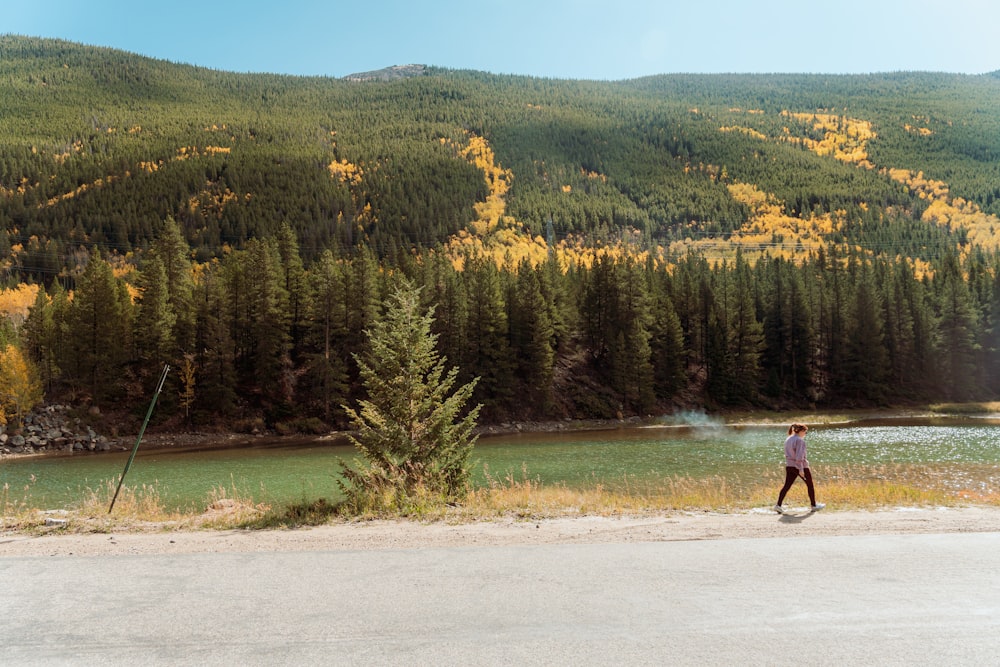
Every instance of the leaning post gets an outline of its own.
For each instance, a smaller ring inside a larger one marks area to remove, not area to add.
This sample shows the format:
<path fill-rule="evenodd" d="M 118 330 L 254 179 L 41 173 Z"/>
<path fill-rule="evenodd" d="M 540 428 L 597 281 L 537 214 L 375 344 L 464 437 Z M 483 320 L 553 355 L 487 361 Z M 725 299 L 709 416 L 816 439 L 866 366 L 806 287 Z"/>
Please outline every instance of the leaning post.
<path fill-rule="evenodd" d="M 135 444 L 118 483 L 117 487 L 109 508 L 108 513 L 111 513 L 121 488 L 124 479 L 132 463 L 141 442 L 144 432 L 153 412 L 158 397 L 165 382 L 169 369 L 169 365 L 165 364 L 157 386 Z"/>

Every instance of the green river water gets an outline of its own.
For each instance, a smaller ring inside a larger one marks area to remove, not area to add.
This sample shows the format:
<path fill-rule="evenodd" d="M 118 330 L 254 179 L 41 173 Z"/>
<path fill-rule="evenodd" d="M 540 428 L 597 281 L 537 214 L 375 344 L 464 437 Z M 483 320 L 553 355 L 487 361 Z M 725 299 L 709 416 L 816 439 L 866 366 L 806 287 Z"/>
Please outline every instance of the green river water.
<path fill-rule="evenodd" d="M 492 480 L 531 480 L 580 488 L 600 484 L 608 488 L 653 489 L 666 478 L 721 478 L 731 485 L 758 482 L 765 474 L 783 474 L 782 445 L 787 432 L 784 426 L 726 426 L 706 420 L 698 425 L 655 424 L 603 430 L 521 434 L 481 437 L 472 455 L 473 481 L 480 486 Z M 812 426 L 808 438 L 809 458 L 818 480 L 831 476 L 888 478 L 905 475 L 907 482 L 958 491 L 989 492 L 1000 489 L 1000 415 L 977 418 L 890 419 Z M 124 484 L 131 487 L 154 486 L 163 504 L 170 509 L 203 509 L 212 491 L 220 487 L 273 505 L 338 498 L 339 461 L 356 456 L 345 440 L 263 439 L 249 447 L 139 450 Z M 92 490 L 117 484 L 129 452 L 8 458 L 0 462 L 0 510 L 4 503 L 46 509 L 71 508 Z"/>

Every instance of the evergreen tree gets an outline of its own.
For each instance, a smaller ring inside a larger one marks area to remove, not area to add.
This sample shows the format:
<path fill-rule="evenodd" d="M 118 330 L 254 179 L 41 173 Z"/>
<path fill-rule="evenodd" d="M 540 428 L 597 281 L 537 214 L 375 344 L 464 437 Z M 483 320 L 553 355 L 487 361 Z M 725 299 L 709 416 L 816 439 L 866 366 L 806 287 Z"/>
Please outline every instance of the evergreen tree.
<path fill-rule="evenodd" d="M 515 363 L 515 373 L 523 390 L 516 392 L 525 399 L 521 409 L 529 413 L 543 415 L 547 412 L 551 398 L 554 356 L 553 343 L 554 335 L 539 278 L 540 271 L 536 271 L 527 260 L 518 267 L 512 295 L 508 300 L 510 307 L 510 332 L 511 349 Z"/>
<path fill-rule="evenodd" d="M 160 232 L 150 247 L 149 258 L 159 262 L 163 270 L 163 284 L 161 289 L 165 290 L 166 300 L 165 308 L 173 320 L 170 336 L 171 347 L 164 351 L 167 359 L 177 362 L 181 356 L 183 351 L 191 349 L 193 333 L 193 320 L 192 293 L 193 285 L 190 246 L 184 238 L 179 225 L 169 216 L 164 222 Z M 158 376 L 158 371 L 154 371 L 152 376 Z"/>
<path fill-rule="evenodd" d="M 944 258 L 935 281 L 936 295 L 939 310 L 938 321 L 941 354 L 940 359 L 945 395 L 949 400 L 968 400 L 976 396 L 978 388 L 976 383 L 977 340 L 978 322 L 977 313 L 957 259 L 953 254 L 949 253 Z"/>
<path fill-rule="evenodd" d="M 275 242 L 250 239 L 245 250 L 230 255 L 225 264 L 225 287 L 230 300 L 230 317 L 234 339 L 236 369 L 242 385 L 255 393 L 271 408 L 281 407 L 291 400 L 294 390 L 294 380 L 291 370 L 289 334 L 287 311 L 287 293 L 284 288 L 279 254 Z"/>
<path fill-rule="evenodd" d="M 357 360 L 367 397 L 358 402 L 358 409 L 344 407 L 356 430 L 349 438 L 362 456 L 362 461 L 341 464 L 344 479 L 340 484 L 354 510 L 375 509 L 405 510 L 422 493 L 450 499 L 463 490 L 468 482 L 468 459 L 477 438 L 473 433 L 480 406 L 465 412 L 465 407 L 473 392 L 475 381 L 454 389 L 458 369 L 445 370 L 446 361 L 436 350 L 436 336 L 431 333 L 432 310 L 421 315 L 419 291 L 405 282 L 392 293 L 384 317 L 373 323 L 368 333 L 368 348 Z"/>
<path fill-rule="evenodd" d="M 768 281 L 764 321 L 765 346 L 764 355 L 768 375 L 767 390 L 774 396 L 796 400 L 809 400 L 812 388 L 811 355 L 813 340 L 811 309 L 805 297 L 800 273 L 792 263 L 779 258 L 769 261 L 763 265 L 764 277 Z"/>
<path fill-rule="evenodd" d="M 514 363 L 510 347 L 506 299 L 500 273 L 492 258 L 470 258 L 466 260 L 463 274 L 470 296 L 466 329 L 467 337 L 467 351 L 461 362 L 474 377 L 479 377 L 473 399 L 483 404 L 484 413 L 495 418 L 509 407 L 513 396 L 512 385 Z"/>
<path fill-rule="evenodd" d="M 290 225 L 286 222 L 280 227 L 277 238 L 278 250 L 284 277 L 284 289 L 288 296 L 288 314 L 291 357 L 295 363 L 300 361 L 304 353 L 304 339 L 306 326 L 306 317 L 310 307 L 309 300 L 308 278 L 300 255 L 298 240 Z"/>
<path fill-rule="evenodd" d="M 193 292 L 195 322 L 194 331 L 195 367 L 196 377 L 195 390 L 196 394 L 193 404 L 193 416 L 198 419 L 212 415 L 229 415 L 236 403 L 236 375 L 234 365 L 234 344 L 230 319 L 229 300 L 218 263 L 214 262 L 198 271 Z"/>
<path fill-rule="evenodd" d="M 158 378 L 158 373 L 165 363 L 176 363 L 173 357 L 175 314 L 169 303 L 168 280 L 164 267 L 158 256 L 154 255 L 148 259 L 141 274 L 139 283 L 141 292 L 136 321 L 135 340 L 138 358 L 149 376 Z"/>
<path fill-rule="evenodd" d="M 729 327 L 728 345 L 733 359 L 733 387 L 732 391 L 735 400 L 743 401 L 752 400 L 756 397 L 761 375 L 760 359 L 764 344 L 763 324 L 757 318 L 753 273 L 750 266 L 743 256 L 742 252 L 738 250 L 733 270 L 733 282 L 727 306 Z"/>
<path fill-rule="evenodd" d="M 306 380 L 308 392 L 304 392 L 319 409 L 324 420 L 330 424 L 337 416 L 334 411 L 346 398 L 348 390 L 347 366 L 343 357 L 343 350 L 348 349 L 344 270 L 329 249 L 319 259 L 310 275 L 312 285 L 308 326 L 305 335 L 308 346 Z"/>
<path fill-rule="evenodd" d="M 56 307 L 53 303 L 57 298 L 50 298 L 43 286 L 37 290 L 35 301 L 29 310 L 24 326 L 25 349 L 28 356 L 34 363 L 39 372 L 41 382 L 44 390 L 51 390 L 54 382 L 59 375 L 58 362 L 57 358 L 60 338 L 59 331 L 55 316 Z M 53 292 L 62 291 L 58 283 L 54 283 Z M 60 300 L 65 302 L 64 293 Z"/>
<path fill-rule="evenodd" d="M 668 272 L 662 271 L 657 273 L 653 286 L 653 313 L 650 336 L 651 361 L 654 375 L 654 389 L 657 397 L 668 399 L 674 397 L 686 384 L 685 364 L 686 356 L 683 331 L 672 301 Z"/>
<path fill-rule="evenodd" d="M 846 356 L 844 362 L 846 382 L 844 389 L 847 398 L 870 402 L 882 402 L 885 397 L 885 381 L 889 373 L 890 365 L 885 343 L 883 308 L 870 266 L 865 262 L 858 273 L 847 331 Z"/>
<path fill-rule="evenodd" d="M 114 276 L 111 266 L 99 256 L 96 249 L 91 255 L 84 271 L 78 280 L 70 310 L 69 321 L 71 334 L 69 340 L 74 366 L 65 368 L 71 373 L 72 381 L 88 391 L 95 402 L 100 402 L 113 396 L 120 387 L 123 365 L 127 360 L 133 322 L 131 299 L 124 284 Z"/>

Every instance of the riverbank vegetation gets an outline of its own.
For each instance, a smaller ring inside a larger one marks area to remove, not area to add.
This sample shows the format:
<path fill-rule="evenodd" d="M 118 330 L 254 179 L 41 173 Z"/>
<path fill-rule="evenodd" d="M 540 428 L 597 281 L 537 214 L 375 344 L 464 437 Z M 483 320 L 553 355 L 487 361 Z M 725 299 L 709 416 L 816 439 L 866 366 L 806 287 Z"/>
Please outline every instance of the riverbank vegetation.
<path fill-rule="evenodd" d="M 11 503 L 5 490 L 0 490 L 0 514 L 3 531 L 37 534 L 105 532 L 297 528 L 334 522 L 391 519 L 461 523 L 507 519 L 521 520 L 581 516 L 630 516 L 692 512 L 740 513 L 750 511 L 769 511 L 783 480 L 783 470 L 765 472 L 757 483 L 737 486 L 722 478 L 669 477 L 657 482 L 608 486 L 600 484 L 577 488 L 561 484 L 543 485 L 528 474 L 489 480 L 485 485 L 468 488 L 456 497 L 419 491 L 407 496 L 407 503 L 358 510 L 341 501 L 311 500 L 286 506 L 273 506 L 256 501 L 235 486 L 211 489 L 202 508 L 166 509 L 154 486 L 123 487 L 112 515 L 107 511 L 116 486 L 110 483 L 86 492 L 79 505 L 65 510 L 44 512 L 28 506 Z M 877 469 L 843 468 L 824 470 L 816 490 L 829 510 L 881 510 L 905 507 L 944 507 L 981 506 L 1000 507 L 1000 493 L 936 488 L 917 467 L 881 466 Z M 788 495 L 787 506 L 807 508 L 808 502 L 804 485 L 796 485 Z"/>

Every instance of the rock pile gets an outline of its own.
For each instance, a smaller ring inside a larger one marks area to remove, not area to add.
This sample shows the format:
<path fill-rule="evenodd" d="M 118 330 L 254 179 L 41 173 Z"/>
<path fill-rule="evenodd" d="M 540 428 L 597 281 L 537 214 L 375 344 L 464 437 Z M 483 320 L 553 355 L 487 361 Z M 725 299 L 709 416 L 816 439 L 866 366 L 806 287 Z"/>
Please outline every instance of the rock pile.
<path fill-rule="evenodd" d="M 103 435 L 98 435 L 89 425 L 83 424 L 79 418 L 74 418 L 69 415 L 69 407 L 64 405 L 50 405 L 33 412 L 25 417 L 23 427 L 19 433 L 7 433 L 7 427 L 0 425 L 0 454 L 28 454 L 49 451 L 109 451 L 114 444 Z"/>

